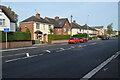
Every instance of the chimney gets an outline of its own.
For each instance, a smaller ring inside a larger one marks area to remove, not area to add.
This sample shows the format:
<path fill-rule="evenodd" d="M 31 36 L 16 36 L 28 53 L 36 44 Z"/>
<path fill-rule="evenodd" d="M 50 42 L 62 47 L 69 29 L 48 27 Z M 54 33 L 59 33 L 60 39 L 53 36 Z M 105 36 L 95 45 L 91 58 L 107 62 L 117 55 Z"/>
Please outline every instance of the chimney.
<path fill-rule="evenodd" d="M 40 14 L 38 13 L 36 13 L 36 17 L 40 19 Z"/>
<path fill-rule="evenodd" d="M 76 20 L 74 20 L 73 23 L 76 23 Z"/>
<path fill-rule="evenodd" d="M 56 15 L 55 20 L 59 20 L 59 16 L 58 18 Z"/>

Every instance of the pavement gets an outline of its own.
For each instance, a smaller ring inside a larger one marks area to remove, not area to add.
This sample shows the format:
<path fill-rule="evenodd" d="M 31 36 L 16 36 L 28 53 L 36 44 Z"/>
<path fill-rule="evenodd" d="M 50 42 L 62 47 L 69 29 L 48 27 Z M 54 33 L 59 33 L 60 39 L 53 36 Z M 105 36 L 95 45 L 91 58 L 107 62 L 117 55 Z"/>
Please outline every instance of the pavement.
<path fill-rule="evenodd" d="M 69 78 L 78 79 L 82 79 L 107 78 L 114 78 L 118 79 L 120 77 L 119 72 L 119 64 L 120 60 L 119 58 L 118 39 L 116 38 L 112 38 L 114 39 L 106 40 L 102 40 L 90 41 L 86 43 L 74 44 L 66 44 L 68 43 L 60 44 L 46 45 L 38 46 L 40 45 L 34 46 L 32 46 L 36 48 L 22 49 L 21 49 L 9 51 L 3 51 L 2 54 L 2 61 L 3 61 L 2 65 L 3 74 L 3 78 L 57 78 L 55 79 L 62 78 L 60 79 L 65 78 L 71 79 Z"/>

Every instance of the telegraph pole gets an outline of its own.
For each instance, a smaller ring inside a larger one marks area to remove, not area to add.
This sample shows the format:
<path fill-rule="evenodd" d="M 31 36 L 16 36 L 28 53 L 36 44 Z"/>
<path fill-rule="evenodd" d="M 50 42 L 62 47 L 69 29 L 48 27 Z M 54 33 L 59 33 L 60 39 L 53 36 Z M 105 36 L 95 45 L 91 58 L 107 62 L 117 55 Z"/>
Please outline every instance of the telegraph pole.
<path fill-rule="evenodd" d="M 70 35 L 70 39 L 72 36 L 72 18 L 73 16 L 71 14 L 70 18 L 71 16 L 71 26 L 70 30 L 71 34 Z"/>

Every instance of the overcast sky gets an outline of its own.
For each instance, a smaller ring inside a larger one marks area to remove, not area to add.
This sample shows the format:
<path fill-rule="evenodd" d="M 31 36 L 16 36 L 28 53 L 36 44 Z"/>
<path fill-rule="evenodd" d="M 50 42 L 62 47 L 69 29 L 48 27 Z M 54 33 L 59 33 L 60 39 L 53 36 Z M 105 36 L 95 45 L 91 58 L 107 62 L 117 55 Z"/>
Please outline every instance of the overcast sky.
<path fill-rule="evenodd" d="M 88 24 L 90 26 L 104 26 L 105 28 L 111 23 L 113 23 L 113 27 L 115 31 L 116 30 L 118 29 L 118 2 L 2 2 L 2 5 L 9 6 L 19 15 L 19 22 L 31 16 L 36 14 L 36 11 L 40 13 L 42 18 L 47 17 L 55 18 L 53 17 L 58 16 L 61 18 L 68 18 L 70 21 L 70 16 L 72 13 L 73 17 L 73 20 L 76 20 L 77 23 L 81 25 Z"/>

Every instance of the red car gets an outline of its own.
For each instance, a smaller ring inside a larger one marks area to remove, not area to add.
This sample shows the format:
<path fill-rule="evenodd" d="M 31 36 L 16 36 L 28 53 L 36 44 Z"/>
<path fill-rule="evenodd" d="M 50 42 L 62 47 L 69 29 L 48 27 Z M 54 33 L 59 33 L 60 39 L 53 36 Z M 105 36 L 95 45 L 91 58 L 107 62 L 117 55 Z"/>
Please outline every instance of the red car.
<path fill-rule="evenodd" d="M 79 38 L 79 42 L 87 42 L 89 40 L 86 38 Z"/>
<path fill-rule="evenodd" d="M 71 38 L 70 40 L 68 40 L 69 45 L 71 43 L 79 43 L 79 39 L 75 38 Z"/>

